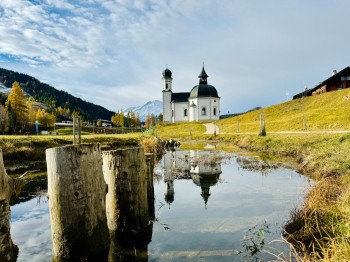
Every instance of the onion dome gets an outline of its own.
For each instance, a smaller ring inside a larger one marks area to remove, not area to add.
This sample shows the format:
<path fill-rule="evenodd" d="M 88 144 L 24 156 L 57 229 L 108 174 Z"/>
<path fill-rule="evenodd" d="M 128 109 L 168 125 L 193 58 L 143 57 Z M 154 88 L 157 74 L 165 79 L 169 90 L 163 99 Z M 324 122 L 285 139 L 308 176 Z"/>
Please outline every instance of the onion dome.
<path fill-rule="evenodd" d="M 219 98 L 218 93 L 215 87 L 211 85 L 205 84 L 199 84 L 192 88 L 191 92 L 190 93 L 190 98 L 205 97 L 214 97 Z"/>
<path fill-rule="evenodd" d="M 162 74 L 164 78 L 171 78 L 172 74 L 172 73 L 167 67 L 163 72 Z"/>

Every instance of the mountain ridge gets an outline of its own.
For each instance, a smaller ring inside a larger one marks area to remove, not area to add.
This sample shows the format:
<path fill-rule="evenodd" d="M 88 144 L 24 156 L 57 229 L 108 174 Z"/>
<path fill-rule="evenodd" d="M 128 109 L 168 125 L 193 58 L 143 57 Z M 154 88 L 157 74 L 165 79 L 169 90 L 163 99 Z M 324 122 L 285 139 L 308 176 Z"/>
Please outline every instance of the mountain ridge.
<path fill-rule="evenodd" d="M 99 105 L 97 105 L 91 102 L 88 102 L 72 95 L 65 91 L 57 89 L 45 83 L 40 82 L 39 80 L 31 76 L 2 68 L 0 68 L 0 84 L 2 84 L 0 87 L 0 93 L 2 89 L 4 91 L 3 93 L 8 92 L 5 87 L 10 88 L 15 81 L 19 82 L 23 90 L 35 99 L 35 101 L 40 102 L 51 107 L 53 100 L 56 107 L 69 108 L 70 112 L 77 111 L 81 115 L 84 120 L 88 120 L 92 121 L 100 118 L 103 119 L 111 119 L 115 112 L 113 112 Z"/>
<path fill-rule="evenodd" d="M 145 121 L 147 116 L 147 115 L 151 115 L 152 113 L 156 116 L 158 116 L 161 112 L 162 114 L 162 102 L 159 100 L 151 100 L 153 101 L 149 101 L 144 104 L 140 106 L 134 106 L 126 108 L 124 111 L 125 114 L 130 111 L 139 114 L 139 117 L 141 121 Z"/>

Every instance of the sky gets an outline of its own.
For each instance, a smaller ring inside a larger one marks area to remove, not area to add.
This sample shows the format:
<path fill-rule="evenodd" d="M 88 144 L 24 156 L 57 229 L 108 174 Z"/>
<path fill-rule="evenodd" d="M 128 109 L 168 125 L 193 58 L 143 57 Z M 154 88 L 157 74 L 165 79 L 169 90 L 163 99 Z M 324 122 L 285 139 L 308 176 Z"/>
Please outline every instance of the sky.
<path fill-rule="evenodd" d="M 325 0 L 203 0 L 199 1 L 191 0 L 0 0 L 0 67 L 33 76 L 39 80 L 61 90 L 114 111 L 133 106 L 139 106 L 149 101 L 162 98 L 162 71 L 167 67 L 173 72 L 173 92 L 189 92 L 196 85 L 204 62 L 209 84 L 215 86 L 221 99 L 221 114 L 243 112 L 258 106 L 264 107 L 284 102 L 307 87 L 311 88 L 331 76 L 332 70 L 340 70 L 350 65 L 349 54 L 350 35 L 348 31 L 349 25 L 350 1 L 344 0 L 331 1 Z"/>

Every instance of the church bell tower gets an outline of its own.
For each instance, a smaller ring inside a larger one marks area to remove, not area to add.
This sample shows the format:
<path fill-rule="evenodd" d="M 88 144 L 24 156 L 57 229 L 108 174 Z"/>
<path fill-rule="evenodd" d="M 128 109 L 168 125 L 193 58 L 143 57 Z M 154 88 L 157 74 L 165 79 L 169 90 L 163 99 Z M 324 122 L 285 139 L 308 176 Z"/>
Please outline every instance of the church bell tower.
<path fill-rule="evenodd" d="M 163 121 L 166 122 L 170 122 L 172 118 L 171 106 L 172 88 L 172 72 L 167 68 L 163 71 L 162 76 L 163 74 L 163 92 Z"/>

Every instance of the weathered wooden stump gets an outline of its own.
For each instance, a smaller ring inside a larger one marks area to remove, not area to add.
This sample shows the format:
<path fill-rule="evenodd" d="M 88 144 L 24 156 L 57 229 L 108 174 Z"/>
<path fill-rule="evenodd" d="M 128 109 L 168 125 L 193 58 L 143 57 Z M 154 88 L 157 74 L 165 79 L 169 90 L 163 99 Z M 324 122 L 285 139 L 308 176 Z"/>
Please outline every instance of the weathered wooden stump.
<path fill-rule="evenodd" d="M 153 186 L 153 178 L 150 185 L 144 151 L 140 148 L 131 149 L 108 151 L 102 153 L 103 161 L 103 173 L 109 189 L 106 199 L 107 219 L 111 237 L 111 246 L 109 259 L 114 262 L 117 257 L 129 257 L 128 249 L 132 257 L 136 254 L 142 255 L 143 258 L 147 258 L 147 246 L 152 237 L 152 224 L 150 221 L 149 207 L 148 186 Z"/>
<path fill-rule="evenodd" d="M 1 148 L 0 150 L 0 193 L 0 199 L 5 199 L 9 200 L 11 196 L 14 192 L 14 182 L 12 178 L 7 175 L 5 167 L 4 168 L 3 155 Z"/>
<path fill-rule="evenodd" d="M 147 168 L 147 194 L 148 206 L 149 216 L 151 220 L 154 220 L 155 218 L 155 211 L 154 200 L 155 202 L 154 189 L 153 178 L 154 178 L 153 174 L 154 168 L 155 155 L 151 153 L 146 153 L 145 156 Z"/>
<path fill-rule="evenodd" d="M 109 244 L 109 235 L 106 216 L 106 184 L 103 177 L 101 151 L 99 144 L 81 144 L 48 149 L 46 151 L 46 155 L 48 179 L 48 188 L 52 239 L 54 256 L 70 258 L 73 257 L 81 257 L 97 253 L 107 248 Z"/>
<path fill-rule="evenodd" d="M 7 174 L 4 166 L 3 159 L 2 151 L 0 148 L 0 261 L 7 261 L 11 262 L 17 260 L 18 248 L 12 241 L 10 230 L 10 218 L 11 214 L 9 202 L 11 196 L 14 192 L 14 184 L 12 179 Z"/>

